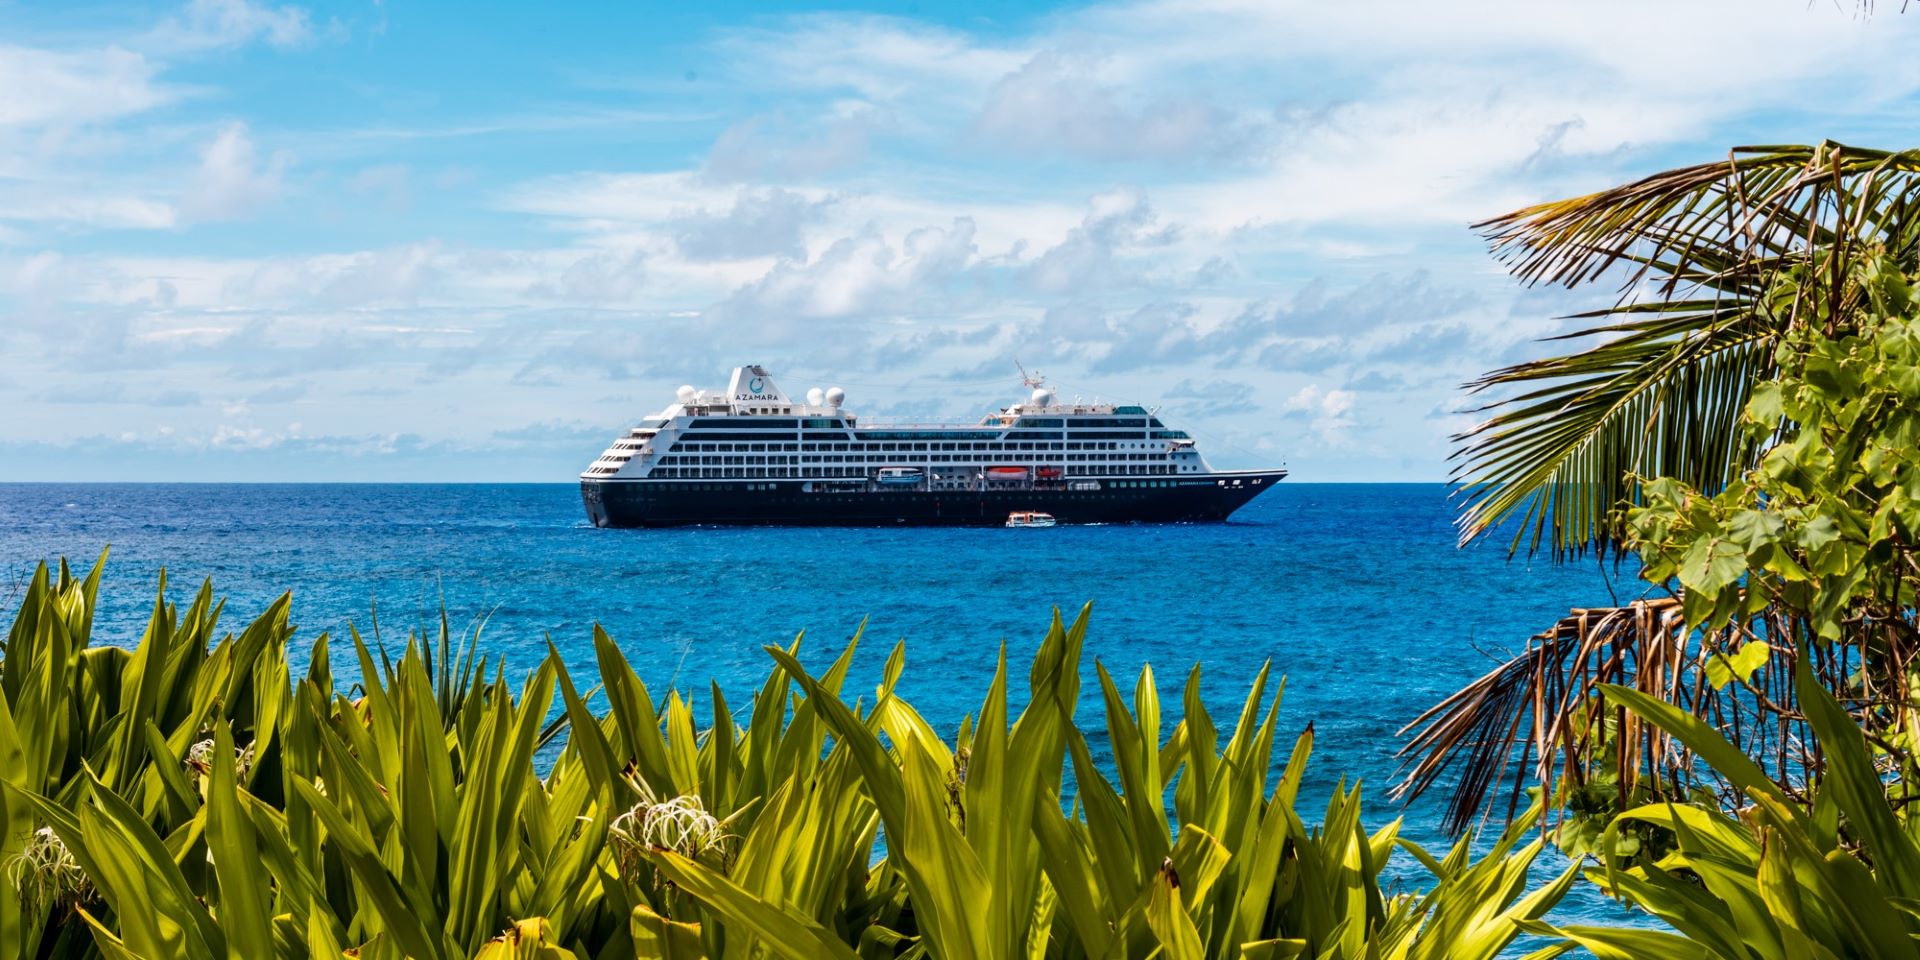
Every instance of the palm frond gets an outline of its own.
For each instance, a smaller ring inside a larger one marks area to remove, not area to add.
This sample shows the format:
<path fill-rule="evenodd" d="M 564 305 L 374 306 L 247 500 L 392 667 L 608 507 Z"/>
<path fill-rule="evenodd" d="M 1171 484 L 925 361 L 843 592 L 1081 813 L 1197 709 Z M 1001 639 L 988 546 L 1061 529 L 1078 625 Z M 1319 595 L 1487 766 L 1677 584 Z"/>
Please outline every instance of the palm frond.
<path fill-rule="evenodd" d="M 1773 347 L 1780 334 L 1802 322 L 1844 327 L 1858 296 L 1845 265 L 1868 255 L 1890 256 L 1905 270 L 1920 266 L 1920 151 L 1888 152 L 1826 142 L 1816 146 L 1736 147 L 1727 160 L 1669 171 L 1600 193 L 1534 206 L 1478 224 L 1498 258 L 1525 284 L 1581 285 L 1617 275 L 1623 293 L 1615 307 L 1574 316 L 1587 325 L 1561 338 L 1599 341 L 1575 352 L 1500 368 L 1466 385 L 1471 392 L 1503 394 L 1479 409 L 1488 419 L 1456 436 L 1454 480 L 1463 499 L 1458 525 L 1463 543 L 1516 520 L 1510 550 L 1548 551 L 1556 557 L 1622 548 L 1621 507 L 1637 500 L 1641 479 L 1673 476 L 1711 493 L 1742 474 L 1761 452 L 1738 426 L 1751 386 L 1773 376 Z M 1795 284 L 1776 282 L 1792 272 Z"/>
<path fill-rule="evenodd" d="M 1600 699 L 1601 684 L 1624 685 L 1705 720 L 1737 743 L 1781 785 L 1805 783 L 1819 760 L 1807 754 L 1793 686 L 1794 637 L 1804 635 L 1804 625 L 1771 608 L 1752 620 L 1708 633 L 1688 628 L 1678 599 L 1662 596 L 1611 608 L 1576 609 L 1531 640 L 1526 649 L 1422 714 L 1402 729 L 1402 777 L 1392 794 L 1408 802 L 1438 785 L 1446 788 L 1445 829 L 1462 832 L 1483 816 L 1512 820 L 1530 787 L 1559 797 L 1548 808 L 1565 811 L 1569 792 L 1603 781 L 1624 805 L 1634 797 L 1684 799 L 1699 786 L 1736 796 L 1712 771 L 1696 768 L 1692 754 L 1665 732 Z M 1773 653 L 1759 671 L 1734 683 L 1711 683 L 1704 665 L 1712 656 L 1733 654 L 1755 640 L 1768 640 Z M 1830 689 L 1845 689 L 1845 679 L 1859 664 L 1831 651 L 1816 653 L 1810 667 Z"/>

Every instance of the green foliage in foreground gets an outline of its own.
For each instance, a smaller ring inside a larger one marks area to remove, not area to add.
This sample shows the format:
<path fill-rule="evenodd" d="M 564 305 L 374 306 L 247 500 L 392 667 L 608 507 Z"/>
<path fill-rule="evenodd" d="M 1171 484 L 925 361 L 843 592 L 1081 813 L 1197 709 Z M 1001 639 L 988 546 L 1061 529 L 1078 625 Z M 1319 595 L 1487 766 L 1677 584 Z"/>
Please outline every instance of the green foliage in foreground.
<path fill-rule="evenodd" d="M 1911 280 L 1884 260 L 1870 258 L 1856 268 L 1852 279 L 1860 292 L 1844 336 L 1829 336 L 1814 322 L 1784 335 L 1777 351 L 1778 377 L 1754 387 L 1742 424 L 1765 453 L 1757 467 L 1715 494 L 1667 478 L 1648 482 L 1646 502 L 1628 511 L 1629 524 L 1648 582 L 1680 581 L 1689 623 L 1713 630 L 1776 606 L 1800 614 L 1816 642 L 1873 642 L 1877 627 L 1909 633 L 1920 582 L 1920 346 L 1920 302 Z"/>
<path fill-rule="evenodd" d="M 1668 922 L 1674 931 L 1573 927 L 1558 930 L 1539 921 L 1522 922 L 1530 931 L 1566 938 L 1551 954 L 1582 946 L 1603 960 L 1795 958 L 1889 960 L 1920 957 L 1920 847 L 1912 818 L 1903 818 L 1887 798 L 1868 743 L 1860 728 L 1802 663 L 1795 676 L 1809 726 L 1827 750 L 1827 766 L 1809 808 L 1796 804 L 1736 747 L 1699 718 L 1639 691 L 1608 684 L 1606 694 L 1681 741 L 1738 786 L 1750 801 L 1737 818 L 1703 805 L 1653 804 L 1623 812 L 1610 829 L 1646 822 L 1673 833 L 1676 848 L 1654 863 L 1610 863 L 1590 875 L 1602 888 Z"/>
<path fill-rule="evenodd" d="M 410 643 L 396 663 L 352 637 L 361 685 L 337 691 L 322 636 L 304 678 L 288 676 L 289 602 L 284 596 L 238 635 L 216 635 L 221 609 L 206 586 L 184 611 L 159 599 L 136 650 L 89 645 L 100 568 L 79 580 L 65 567 L 33 577 L 0 661 L 0 955 L 30 957 L 257 958 L 885 958 L 1482 958 L 1491 959 L 1565 894 L 1574 871 L 1530 888 L 1528 871 L 1543 845 L 1519 823 L 1477 862 L 1464 839 L 1442 859 L 1362 823 L 1360 788 L 1336 790 L 1319 825 L 1306 825 L 1294 806 L 1313 736 L 1302 734 L 1275 780 L 1276 694 L 1262 670 L 1224 743 L 1190 677 L 1180 721 L 1167 730 L 1151 673 L 1142 671 L 1129 698 L 1104 670 L 1096 671 L 1114 774 L 1102 770 L 1076 717 L 1086 616 L 1053 626 L 1027 674 L 1025 708 L 1012 717 L 1005 657 L 978 711 L 949 741 L 895 693 L 904 658 L 897 647 L 872 698 L 842 699 L 853 644 L 817 677 L 777 647 L 768 678 L 739 718 L 715 688 L 705 731 L 677 692 L 656 703 L 611 639 L 595 631 L 598 676 L 585 694 L 553 650 L 521 684 L 452 658 L 448 643 Z M 1398 848 L 1434 875 L 1426 893 L 1383 890 L 1382 870 Z M 535 763 L 542 742 L 565 731 L 550 765 Z"/>

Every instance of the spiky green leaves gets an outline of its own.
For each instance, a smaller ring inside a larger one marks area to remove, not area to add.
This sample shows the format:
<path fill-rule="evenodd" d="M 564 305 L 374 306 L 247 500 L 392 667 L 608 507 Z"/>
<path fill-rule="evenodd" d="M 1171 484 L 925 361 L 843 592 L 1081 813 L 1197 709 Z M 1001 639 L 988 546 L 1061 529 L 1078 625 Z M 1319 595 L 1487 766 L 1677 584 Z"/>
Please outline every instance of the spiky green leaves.
<path fill-rule="evenodd" d="M 948 739 L 897 693 L 906 653 L 895 647 L 870 706 L 841 699 L 853 643 L 816 676 L 801 665 L 798 646 L 772 649 L 774 668 L 740 720 L 717 690 L 704 712 L 678 691 L 655 699 L 609 636 L 595 633 L 600 683 L 582 695 L 553 647 L 522 683 L 477 672 L 478 653 L 455 656 L 444 623 L 438 644 L 416 638 L 396 658 L 353 637 L 359 678 L 354 698 L 335 692 L 323 642 L 297 685 L 286 670 L 286 600 L 236 637 L 209 638 L 218 608 L 205 589 L 185 612 L 157 603 L 145 645 L 133 654 L 87 648 L 88 588 L 41 572 L 0 666 L 0 800 L 13 884 L 0 892 L 0 933 L 24 955 L 159 960 L 357 956 L 370 960 L 821 957 L 1035 960 L 1046 956 L 1129 957 L 1491 957 L 1565 888 L 1524 890 L 1537 844 L 1469 864 L 1464 846 L 1443 861 L 1412 851 L 1435 875 L 1431 893 L 1393 896 L 1380 889 L 1399 826 L 1364 830 L 1358 788 L 1339 790 L 1321 828 L 1309 827 L 1294 809 L 1312 738 L 1304 734 L 1275 778 L 1276 709 L 1265 669 L 1254 678 L 1231 730 L 1216 730 L 1193 672 L 1170 731 L 1150 671 L 1141 671 L 1128 698 L 1104 669 L 1098 672 L 1113 765 L 1101 761 L 1076 722 L 1087 616 L 1054 621 L 1028 671 L 1025 707 L 1012 715 L 1004 654 L 978 711 Z M 77 722 L 20 724 L 8 688 Z M 568 735 L 536 760 L 556 729 Z"/>
<path fill-rule="evenodd" d="M 1911 908 L 1920 889 L 1920 850 L 1890 802 L 1861 730 L 1802 662 L 1795 675 L 1809 729 L 1827 749 L 1827 771 L 1815 787 L 1811 809 L 1790 802 L 1778 788 L 1752 770 L 1743 771 L 1740 751 L 1697 719 L 1624 688 L 1609 687 L 1606 693 L 1689 746 L 1740 784 L 1752 806 L 1737 818 L 1697 807 L 1661 803 L 1626 811 L 1619 822 L 1647 822 L 1672 833 L 1676 850 L 1658 862 L 1627 867 L 1611 861 L 1590 876 L 1612 894 L 1670 924 L 1674 932 L 1585 926 L 1556 928 L 1543 923 L 1528 924 L 1531 932 L 1560 936 L 1600 957 L 1691 958 L 1803 957 L 1911 958 L 1919 954 L 1920 919 Z"/>

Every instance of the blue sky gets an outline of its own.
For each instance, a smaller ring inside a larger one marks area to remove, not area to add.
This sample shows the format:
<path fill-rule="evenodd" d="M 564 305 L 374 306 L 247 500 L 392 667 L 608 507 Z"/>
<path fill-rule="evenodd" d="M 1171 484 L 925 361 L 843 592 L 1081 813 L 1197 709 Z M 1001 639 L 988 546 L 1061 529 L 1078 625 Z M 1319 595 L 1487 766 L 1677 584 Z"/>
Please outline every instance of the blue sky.
<path fill-rule="evenodd" d="M 664 405 L 681 382 L 716 388 L 737 363 L 767 363 L 790 392 L 837 383 L 868 417 L 969 416 L 1019 395 L 1015 359 L 1048 372 L 1062 394 L 1159 404 L 1224 467 L 1287 463 L 1301 480 L 1438 480 L 1451 434 L 1473 422 L 1457 385 L 1484 369 L 1539 353 L 1565 312 L 1608 292 L 1521 291 L 1488 258 L 1466 224 L 1535 201 L 1585 192 L 1752 143 L 1836 140 L 1909 147 L 1920 85 L 1916 17 L 1793 0 L 1732 3 L 1258 2 L 809 6 L 793 4 L 194 3 L 0 5 L 0 480 L 569 480 L 626 424 Z"/>

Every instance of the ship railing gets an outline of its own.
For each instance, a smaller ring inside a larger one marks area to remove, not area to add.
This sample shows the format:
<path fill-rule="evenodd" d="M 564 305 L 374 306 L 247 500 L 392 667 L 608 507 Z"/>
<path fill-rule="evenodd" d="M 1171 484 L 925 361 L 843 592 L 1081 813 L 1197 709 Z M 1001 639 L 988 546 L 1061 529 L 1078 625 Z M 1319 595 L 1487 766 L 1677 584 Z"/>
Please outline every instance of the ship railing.
<path fill-rule="evenodd" d="M 865 430 L 916 429 L 973 430 L 980 429 L 983 424 L 976 422 L 896 420 L 890 418 L 886 420 L 862 417 L 854 429 Z"/>
<path fill-rule="evenodd" d="M 1016 415 L 997 410 L 983 415 L 983 421 L 956 422 L 952 421 L 930 421 L 860 417 L 856 429 L 938 429 L 957 430 L 978 429 L 983 426 L 1003 428 L 1012 424 L 986 421 L 997 421 L 1004 418 L 1011 422 L 1021 416 L 1046 415 L 1111 413 L 1111 407 L 1090 405 L 1070 406 L 1055 405 L 1044 408 L 1024 408 Z"/>

